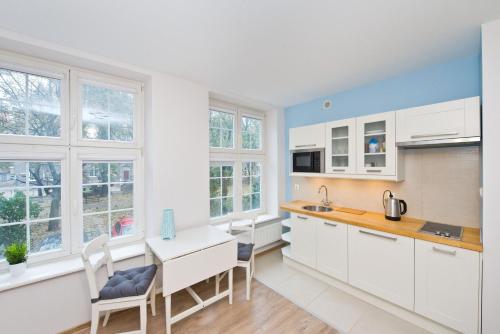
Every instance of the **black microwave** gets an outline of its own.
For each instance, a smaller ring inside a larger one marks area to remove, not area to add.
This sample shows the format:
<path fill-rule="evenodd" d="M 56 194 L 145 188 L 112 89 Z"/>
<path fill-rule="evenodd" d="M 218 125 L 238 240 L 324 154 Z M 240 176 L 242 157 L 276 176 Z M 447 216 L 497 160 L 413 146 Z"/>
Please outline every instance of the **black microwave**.
<path fill-rule="evenodd" d="M 295 173 L 324 173 L 324 150 L 309 150 L 305 151 L 292 151 L 292 171 Z"/>

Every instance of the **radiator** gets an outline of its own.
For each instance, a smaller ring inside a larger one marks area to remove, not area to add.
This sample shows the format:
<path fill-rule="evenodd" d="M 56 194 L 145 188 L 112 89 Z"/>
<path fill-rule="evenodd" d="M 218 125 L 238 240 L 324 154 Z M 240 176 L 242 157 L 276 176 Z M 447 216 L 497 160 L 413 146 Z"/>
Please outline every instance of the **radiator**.
<path fill-rule="evenodd" d="M 281 240 L 282 228 L 280 220 L 275 222 L 262 224 L 256 226 L 255 233 L 255 247 L 256 249 L 264 247 L 277 241 Z M 245 232 L 237 235 L 238 241 L 245 243 L 250 243 L 251 241 L 250 232 Z"/>

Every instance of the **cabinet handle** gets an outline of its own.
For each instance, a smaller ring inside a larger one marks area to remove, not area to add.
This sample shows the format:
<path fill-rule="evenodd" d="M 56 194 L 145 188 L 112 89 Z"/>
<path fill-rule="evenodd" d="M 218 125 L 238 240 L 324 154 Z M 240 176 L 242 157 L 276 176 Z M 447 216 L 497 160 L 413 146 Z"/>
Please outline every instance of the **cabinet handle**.
<path fill-rule="evenodd" d="M 333 172 L 344 172 L 347 170 L 343 169 L 332 169 Z"/>
<path fill-rule="evenodd" d="M 456 254 L 456 251 L 452 251 L 438 248 L 434 246 L 431 248 L 436 252 L 437 252 L 450 255 L 453 256 L 457 255 Z"/>
<path fill-rule="evenodd" d="M 379 169 L 377 170 L 366 170 L 366 172 L 371 173 L 379 173 L 383 171 Z"/>
<path fill-rule="evenodd" d="M 302 145 L 295 145 L 296 148 L 307 147 L 314 147 L 317 145 L 315 144 L 304 144 Z"/>
<path fill-rule="evenodd" d="M 300 219 L 307 220 L 308 218 L 307 217 L 299 216 L 296 217 Z"/>
<path fill-rule="evenodd" d="M 336 224 L 329 222 L 324 222 L 323 221 L 324 225 L 335 227 L 337 227 L 337 224 Z"/>
<path fill-rule="evenodd" d="M 429 134 L 411 135 L 412 140 L 413 139 L 429 137 L 437 137 L 444 136 L 457 135 L 460 133 L 456 132 L 449 132 L 447 133 L 439 133 Z"/>
<path fill-rule="evenodd" d="M 360 233 L 368 235 L 373 236 L 390 240 L 395 241 L 398 239 L 395 237 L 387 236 L 371 232 L 363 230 L 359 230 L 359 234 Z"/>

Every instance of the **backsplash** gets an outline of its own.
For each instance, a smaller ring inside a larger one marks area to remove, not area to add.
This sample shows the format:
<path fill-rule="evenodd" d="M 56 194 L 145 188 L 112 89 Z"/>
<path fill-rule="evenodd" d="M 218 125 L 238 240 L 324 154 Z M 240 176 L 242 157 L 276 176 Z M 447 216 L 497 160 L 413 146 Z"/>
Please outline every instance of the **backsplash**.
<path fill-rule="evenodd" d="M 481 201 L 479 193 L 480 183 L 480 152 L 479 147 L 456 147 L 452 148 L 433 148 L 408 150 L 404 151 L 405 167 L 405 181 L 397 183 L 393 182 L 321 178 L 291 177 L 292 198 L 318 202 L 324 197 L 324 191 L 318 195 L 318 188 L 323 184 L 327 186 L 329 191 L 329 197 L 335 206 L 342 206 L 378 212 L 383 212 L 382 195 L 384 190 L 389 189 L 399 198 L 404 199 L 408 205 L 408 216 L 444 223 L 472 227 L 479 227 Z M 299 185 L 300 189 L 296 190 L 295 185 Z"/>

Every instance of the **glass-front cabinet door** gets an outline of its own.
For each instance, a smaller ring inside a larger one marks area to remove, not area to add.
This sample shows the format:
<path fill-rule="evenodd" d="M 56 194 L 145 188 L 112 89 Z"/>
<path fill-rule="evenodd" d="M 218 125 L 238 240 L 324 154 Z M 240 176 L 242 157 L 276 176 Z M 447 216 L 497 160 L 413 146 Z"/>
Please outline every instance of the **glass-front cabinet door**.
<path fill-rule="evenodd" d="M 326 128 L 327 135 L 326 140 L 325 159 L 326 173 L 339 174 L 352 174 L 356 172 L 356 147 L 355 143 L 356 137 L 356 121 L 353 117 L 352 119 L 343 120 L 327 123 Z"/>
<path fill-rule="evenodd" d="M 395 159 L 395 112 L 388 112 L 369 116 L 359 117 L 356 119 L 357 125 L 357 150 L 358 154 L 357 161 L 357 172 L 361 174 L 376 175 L 395 175 L 396 162 Z"/>

